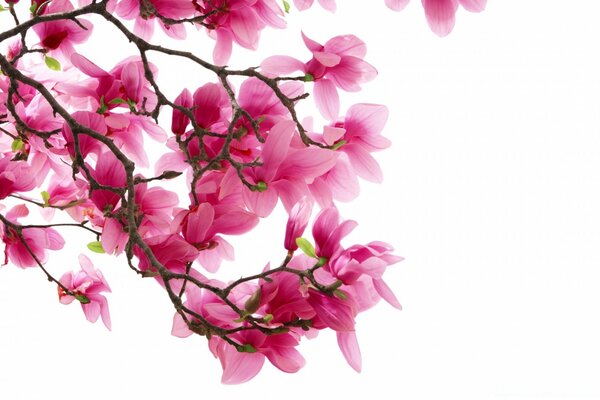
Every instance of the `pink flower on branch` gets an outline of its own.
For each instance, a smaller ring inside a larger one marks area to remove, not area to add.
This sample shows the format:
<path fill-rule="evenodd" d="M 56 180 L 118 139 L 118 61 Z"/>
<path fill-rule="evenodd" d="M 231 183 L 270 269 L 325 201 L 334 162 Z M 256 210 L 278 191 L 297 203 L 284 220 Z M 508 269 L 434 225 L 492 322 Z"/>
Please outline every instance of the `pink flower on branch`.
<path fill-rule="evenodd" d="M 309 62 L 304 63 L 290 56 L 273 56 L 266 59 L 261 63 L 261 69 L 265 74 L 274 75 L 284 75 L 299 71 L 305 74 L 307 81 L 314 81 L 314 94 L 317 107 L 323 116 L 330 121 L 337 119 L 339 112 L 339 97 L 336 87 L 352 93 L 360 90 L 360 84 L 374 79 L 378 71 L 371 65 L 363 60 L 366 54 L 366 44 L 354 35 L 336 36 L 322 45 L 302 34 L 305 45 L 312 53 L 313 57 Z"/>
<path fill-rule="evenodd" d="M 107 329 L 111 330 L 111 323 L 107 299 L 101 293 L 111 291 L 100 270 L 95 269 L 89 258 L 80 253 L 79 258 L 81 270 L 77 272 L 69 272 L 64 274 L 59 280 L 61 284 L 74 294 L 66 293 L 62 287 L 58 286 L 59 299 L 62 304 L 69 304 L 76 299 L 81 303 L 81 306 L 87 320 L 93 323 L 101 316 L 103 322 Z"/>
<path fill-rule="evenodd" d="M 83 43 L 88 40 L 92 33 L 93 25 L 88 21 L 78 17 L 77 22 L 68 19 L 45 22 L 35 25 L 32 28 L 40 38 L 42 46 L 52 53 L 57 52 L 63 56 L 68 60 L 75 51 L 73 45 Z M 43 2 L 36 0 L 34 2 L 40 9 L 37 14 L 45 15 L 72 11 L 74 8 L 69 0 L 55 0 L 48 2 Z"/>
<path fill-rule="evenodd" d="M 16 229 L 0 222 L 0 234 L 5 246 L 4 266 L 9 262 L 21 268 L 35 267 L 46 262 L 48 257 L 48 250 L 61 250 L 65 244 L 64 240 L 57 231 L 52 228 L 24 227 Z M 11 209 L 6 215 L 6 219 L 12 223 L 18 225 L 18 219 L 26 216 L 30 213 L 25 205 L 19 205 Z"/>

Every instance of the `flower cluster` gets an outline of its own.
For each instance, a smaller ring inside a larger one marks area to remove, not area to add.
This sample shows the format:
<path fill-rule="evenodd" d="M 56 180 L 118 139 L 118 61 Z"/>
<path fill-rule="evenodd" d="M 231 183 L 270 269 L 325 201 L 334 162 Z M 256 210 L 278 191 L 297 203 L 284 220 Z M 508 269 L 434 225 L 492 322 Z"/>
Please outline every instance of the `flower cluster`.
<path fill-rule="evenodd" d="M 89 250 L 125 258 L 123 263 L 142 277 L 157 280 L 176 310 L 172 331 L 179 338 L 195 334 L 206 336 L 210 350 L 222 362 L 224 383 L 241 383 L 257 375 L 266 359 L 284 372 L 296 372 L 305 362 L 296 347 L 304 336 L 313 337 L 322 329 L 335 330 L 341 352 L 354 370 L 361 370 L 361 360 L 355 328 L 355 317 L 383 299 L 398 309 L 401 305 L 382 278 L 387 267 L 401 260 L 388 244 L 377 241 L 346 246 L 341 243 L 357 223 L 340 219 L 335 202 L 352 200 L 359 194 L 359 178 L 380 183 L 383 175 L 372 153 L 388 148 L 391 142 L 381 135 L 389 113 L 384 105 L 359 103 L 341 111 L 340 93 L 358 91 L 378 73 L 366 60 L 366 44 L 352 34 L 335 36 L 322 44 L 302 34 L 302 38 L 311 55 L 307 62 L 285 55 L 267 56 L 258 68 L 226 69 L 234 45 L 256 50 L 262 29 L 285 27 L 285 11 L 276 0 L 86 0 L 32 0 L 30 8 L 15 0 L 7 1 L 12 27 L 0 34 L 0 236 L 4 249 L 4 263 L 23 268 L 38 268 L 57 286 L 60 303 L 80 302 L 86 319 L 95 323 L 99 319 L 111 330 L 107 293 L 111 291 L 101 272 L 86 255 L 79 255 L 80 271 L 64 272 L 58 279 L 51 255 L 66 245 L 59 228 L 70 225 L 90 236 Z M 215 275 L 226 261 L 235 260 L 229 236 L 249 233 L 281 203 L 289 215 L 281 250 L 282 264 L 231 282 L 222 281 Z M 181 87 L 177 97 L 170 99 L 158 82 L 159 68 L 149 61 L 149 52 L 185 60 L 212 77 L 197 87 Z M 100 21 L 133 46 L 134 54 L 115 63 L 100 57 L 85 45 L 95 34 L 93 22 Z M 212 62 L 200 58 L 193 53 L 153 44 L 156 23 L 171 39 L 185 39 L 191 26 L 206 32 L 215 42 Z M 448 33 L 458 3 L 473 12 L 484 8 L 485 0 L 423 1 L 429 21 L 439 34 Z M 295 106 L 312 95 L 326 126 L 314 128 Z M 25 223 L 30 207 L 38 207 L 46 223 Z M 146 150 L 149 138 L 165 150 L 155 157 Z M 166 180 L 175 180 L 185 191 L 176 192 L 165 188 Z M 311 240 L 302 237 L 316 208 Z M 159 123 L 166 111 L 171 120 L 170 132 Z M 334 0 L 318 0 L 329 11 L 336 9 Z M 312 6 L 312 1 L 293 1 L 300 10 Z M 408 1 L 385 1 L 392 8 L 400 8 Z"/>

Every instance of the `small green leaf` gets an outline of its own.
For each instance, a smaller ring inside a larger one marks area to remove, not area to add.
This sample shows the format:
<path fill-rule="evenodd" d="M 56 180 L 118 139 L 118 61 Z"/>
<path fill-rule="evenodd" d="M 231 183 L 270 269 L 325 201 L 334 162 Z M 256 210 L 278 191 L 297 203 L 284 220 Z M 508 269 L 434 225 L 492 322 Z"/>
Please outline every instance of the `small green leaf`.
<path fill-rule="evenodd" d="M 129 106 L 131 112 L 135 112 L 137 111 L 137 107 L 135 102 L 133 100 L 129 99 L 127 99 L 127 103 Z"/>
<path fill-rule="evenodd" d="M 331 148 L 333 151 L 337 150 L 347 143 L 347 141 L 346 140 L 342 140 L 334 144 Z"/>
<path fill-rule="evenodd" d="M 61 70 L 61 66 L 59 61 L 56 59 L 52 57 L 46 55 L 45 58 L 45 63 L 49 69 L 53 70 L 54 71 L 59 71 Z"/>
<path fill-rule="evenodd" d="M 82 294 L 75 294 L 74 298 L 75 297 L 81 304 L 88 304 L 90 303 L 90 299 L 86 296 Z"/>
<path fill-rule="evenodd" d="M 256 185 L 256 190 L 260 192 L 263 192 L 267 190 L 268 188 L 267 184 L 263 181 L 259 181 Z"/>
<path fill-rule="evenodd" d="M 126 104 L 127 102 L 127 101 L 121 98 L 115 98 L 111 100 L 110 99 L 109 104 Z"/>
<path fill-rule="evenodd" d="M 347 295 L 342 291 L 338 289 L 337 289 L 333 292 L 335 296 L 342 300 L 346 300 L 347 299 Z"/>
<path fill-rule="evenodd" d="M 100 98 L 100 104 L 96 112 L 97 113 L 102 115 L 103 114 L 108 110 L 108 106 L 106 105 L 104 100 L 104 96 L 102 95 Z"/>
<path fill-rule="evenodd" d="M 289 13 L 290 9 L 290 5 L 288 1 L 284 0 L 283 0 L 283 4 L 285 13 Z"/>
<path fill-rule="evenodd" d="M 88 249 L 95 253 L 104 254 L 105 252 L 100 241 L 95 241 L 87 244 Z"/>
<path fill-rule="evenodd" d="M 263 318 L 263 319 L 265 323 L 268 323 L 275 317 L 271 314 L 266 314 Z"/>
<path fill-rule="evenodd" d="M 316 266 L 319 267 L 321 267 L 327 263 L 328 259 L 324 257 L 319 257 L 319 260 Z"/>
<path fill-rule="evenodd" d="M 307 82 L 313 82 L 314 80 L 314 76 L 311 74 L 307 73 L 304 78 L 304 81 Z"/>
<path fill-rule="evenodd" d="M 308 256 L 313 258 L 317 258 L 314 246 L 307 239 L 300 237 L 296 239 L 296 243 L 301 250 Z"/>
<path fill-rule="evenodd" d="M 257 349 L 253 346 L 251 344 L 247 343 L 248 344 L 241 345 L 236 349 L 240 352 L 253 353 L 257 352 Z"/>
<path fill-rule="evenodd" d="M 19 137 L 12 142 L 11 148 L 13 152 L 16 152 L 22 149 L 24 144 L 23 142 Z"/>
<path fill-rule="evenodd" d="M 49 204 L 50 194 L 46 191 L 42 191 L 41 194 L 41 196 L 44 202 L 44 206 L 48 206 Z"/>
<path fill-rule="evenodd" d="M 30 7 L 29 10 L 33 16 L 34 15 L 35 15 L 37 8 L 37 3 L 33 2 Z"/>
<path fill-rule="evenodd" d="M 5 11 L 6 11 L 6 7 L 5 9 L 1 4 L 0 7 L 0 12 Z"/>

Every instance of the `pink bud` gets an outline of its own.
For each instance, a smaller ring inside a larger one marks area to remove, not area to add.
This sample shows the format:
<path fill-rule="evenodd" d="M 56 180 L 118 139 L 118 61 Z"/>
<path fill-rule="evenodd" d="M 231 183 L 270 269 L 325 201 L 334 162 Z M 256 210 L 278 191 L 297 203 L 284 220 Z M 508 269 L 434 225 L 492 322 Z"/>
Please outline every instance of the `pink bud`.
<path fill-rule="evenodd" d="M 289 218 L 286 227 L 286 234 L 284 243 L 284 247 L 289 251 L 295 251 L 298 247 L 295 240 L 302 235 L 308 223 L 312 210 L 312 203 L 304 196 L 298 203 L 296 203 L 290 212 Z"/>

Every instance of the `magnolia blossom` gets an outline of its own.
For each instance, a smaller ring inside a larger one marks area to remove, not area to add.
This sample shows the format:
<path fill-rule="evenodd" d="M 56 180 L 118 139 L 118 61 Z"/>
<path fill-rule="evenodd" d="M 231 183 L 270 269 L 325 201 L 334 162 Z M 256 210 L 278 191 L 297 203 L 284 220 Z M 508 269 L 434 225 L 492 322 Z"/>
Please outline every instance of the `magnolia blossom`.
<path fill-rule="evenodd" d="M 377 70 L 371 65 L 363 60 L 366 54 L 366 44 L 354 35 L 336 36 L 322 45 L 309 38 L 303 33 L 302 37 L 307 48 L 311 51 L 313 57 L 307 64 L 289 56 L 273 56 L 266 59 L 261 63 L 261 70 L 265 73 L 275 75 L 283 75 L 292 73 L 296 71 L 300 71 L 306 74 L 308 80 L 314 80 L 314 93 L 316 105 L 323 116 L 329 120 L 334 120 L 338 117 L 340 102 L 336 87 L 351 92 L 360 91 L 360 84 L 372 80 L 377 74 Z"/>
<path fill-rule="evenodd" d="M 52 53 L 57 52 L 68 60 L 75 51 L 73 45 L 82 43 L 88 40 L 92 33 L 93 25 L 88 21 L 80 17 L 77 23 L 71 20 L 61 20 L 45 22 L 33 26 L 33 29 L 40 38 L 43 47 Z M 75 9 L 69 0 L 56 0 L 49 2 L 33 1 L 41 9 L 37 12 L 44 15 L 70 11 Z"/>
<path fill-rule="evenodd" d="M 77 299 L 80 303 L 87 320 L 93 323 L 101 316 L 103 322 L 107 329 L 111 330 L 111 323 L 107 300 L 105 296 L 99 293 L 111 291 L 100 270 L 94 268 L 93 264 L 87 256 L 80 254 L 79 259 L 81 270 L 77 272 L 67 272 L 60 278 L 59 282 L 73 294 L 69 294 L 60 286 L 58 287 L 59 299 L 62 304 L 70 304 L 73 300 Z"/>
<path fill-rule="evenodd" d="M 47 250 L 58 250 L 62 249 L 65 243 L 60 234 L 53 228 L 41 228 L 33 227 L 21 229 L 20 234 L 13 228 L 0 222 L 0 234 L 5 246 L 5 251 L 4 265 L 6 265 L 9 261 L 20 268 L 36 267 L 40 264 L 46 263 L 48 256 Z M 25 205 L 18 205 L 13 208 L 6 214 L 6 218 L 13 223 L 18 224 L 18 219 L 28 216 L 29 212 Z"/>

